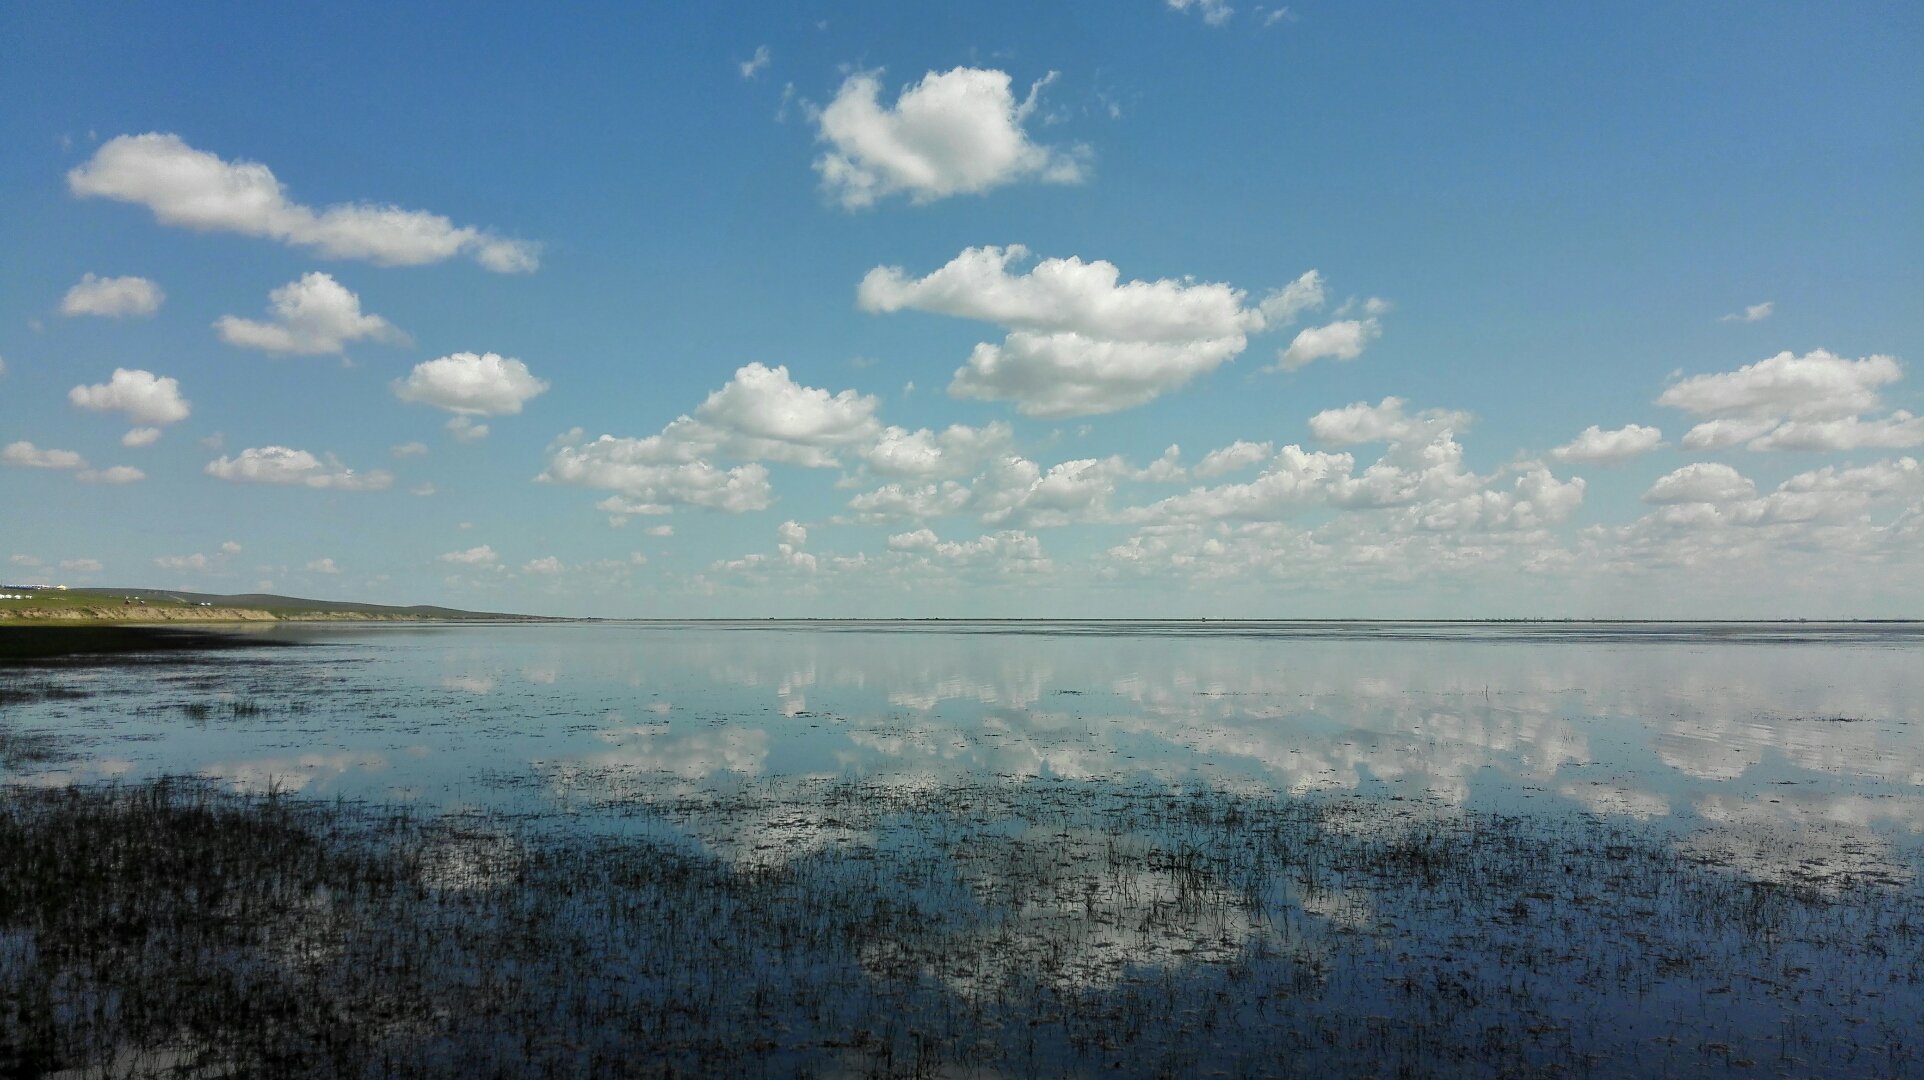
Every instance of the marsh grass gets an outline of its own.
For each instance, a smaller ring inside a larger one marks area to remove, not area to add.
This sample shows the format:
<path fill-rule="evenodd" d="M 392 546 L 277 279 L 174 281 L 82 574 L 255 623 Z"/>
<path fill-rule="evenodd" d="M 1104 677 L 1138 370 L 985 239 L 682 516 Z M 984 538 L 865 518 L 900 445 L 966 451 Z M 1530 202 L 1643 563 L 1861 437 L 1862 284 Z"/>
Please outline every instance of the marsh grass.
<path fill-rule="evenodd" d="M 1907 1075 L 1920 1069 L 1914 1024 L 1924 1004 L 1924 896 L 1911 880 L 1759 882 L 1635 832 L 1354 799 L 1297 799 L 1042 780 L 924 788 L 864 782 L 771 782 L 745 793 L 698 792 L 628 804 L 596 831 L 566 817 L 451 814 L 224 790 L 205 782 L 173 779 L 135 785 L 5 790 L 0 823 L 0 1076 L 165 1063 L 179 1075 L 428 1076 L 525 1075 L 1427 1075 L 1635 1074 L 1754 1068 L 1800 1075 Z"/>

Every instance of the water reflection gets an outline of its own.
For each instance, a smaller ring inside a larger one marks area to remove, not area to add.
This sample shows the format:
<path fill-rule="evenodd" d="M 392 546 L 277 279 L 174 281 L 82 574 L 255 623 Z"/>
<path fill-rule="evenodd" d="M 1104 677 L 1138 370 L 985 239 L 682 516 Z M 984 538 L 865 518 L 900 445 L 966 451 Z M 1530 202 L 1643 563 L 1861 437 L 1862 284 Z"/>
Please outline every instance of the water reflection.
<path fill-rule="evenodd" d="M 239 790 L 314 791 L 380 797 L 402 787 L 428 801 L 610 807 L 812 776 L 925 786 L 1046 779 L 1105 780 L 1306 796 L 1340 793 L 1447 808 L 1579 814 L 1659 828 L 1732 853 L 1762 878 L 1781 874 L 1785 858 L 1887 874 L 1924 827 L 1924 750 L 1914 710 L 1924 693 L 1916 628 L 1604 627 L 1600 628 L 1302 627 L 1217 624 L 597 625 L 291 630 L 324 643 L 242 664 L 76 671 L 71 692 L 9 703 L 4 729 L 72 752 L 0 756 L 5 778 L 41 783 L 179 772 L 215 778 Z M 770 835 L 745 850 L 777 850 L 798 842 L 773 824 L 745 823 Z M 1754 833 L 1793 838 L 1786 846 L 1739 842 Z"/>

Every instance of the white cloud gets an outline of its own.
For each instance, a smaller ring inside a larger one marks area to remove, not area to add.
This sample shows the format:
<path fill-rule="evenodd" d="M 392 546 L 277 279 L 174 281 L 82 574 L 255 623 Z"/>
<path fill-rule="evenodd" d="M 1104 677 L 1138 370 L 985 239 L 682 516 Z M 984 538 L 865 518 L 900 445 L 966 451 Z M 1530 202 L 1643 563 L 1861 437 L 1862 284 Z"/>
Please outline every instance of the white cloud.
<path fill-rule="evenodd" d="M 932 479 L 967 475 L 992 456 L 1005 452 L 1013 440 L 1013 429 L 1004 422 L 995 422 L 980 428 L 957 424 L 937 433 L 925 428 L 913 432 L 892 425 L 881 432 L 873 444 L 861 450 L 861 460 L 873 471 L 885 477 Z"/>
<path fill-rule="evenodd" d="M 207 475 L 230 481 L 306 486 L 311 488 L 348 491 L 369 491 L 382 490 L 392 485 L 393 475 L 379 469 L 360 474 L 343 466 L 330 455 L 324 460 L 306 451 L 279 446 L 243 449 L 234 459 L 224 456 L 208 464 L 204 470 Z"/>
<path fill-rule="evenodd" d="M 492 353 L 459 352 L 416 365 L 406 379 L 393 382 L 393 393 L 403 401 L 425 404 L 457 413 L 490 416 L 519 414 L 526 402 L 546 391 L 550 384 L 533 376 L 524 362 Z"/>
<path fill-rule="evenodd" d="M 1660 505 L 1687 503 L 1723 503 L 1749 498 L 1756 493 L 1755 485 L 1730 466 L 1720 463 L 1693 463 L 1673 471 L 1658 479 L 1643 496 L 1644 502 Z"/>
<path fill-rule="evenodd" d="M 1321 326 L 1306 328 L 1298 333 L 1287 348 L 1278 352 L 1278 366 L 1281 370 L 1296 370 L 1318 359 L 1331 358 L 1340 361 L 1350 361 L 1361 355 L 1368 343 L 1381 336 L 1381 322 L 1373 316 L 1360 320 L 1341 320 Z"/>
<path fill-rule="evenodd" d="M 160 223 L 207 231 L 235 232 L 313 249 L 327 257 L 366 260 L 382 265 L 421 265 L 464 255 L 495 272 L 528 272 L 539 266 L 536 245 L 501 238 L 481 229 L 454 226 L 448 218 L 428 212 L 372 203 L 340 203 L 318 210 L 292 201 L 267 165 L 229 161 L 191 147 L 174 134 L 150 133 L 115 137 L 102 145 L 88 162 L 66 174 L 69 188 L 75 195 L 107 198 L 147 206 Z"/>
<path fill-rule="evenodd" d="M 1210 451 L 1194 469 L 1194 474 L 1199 478 L 1210 478 L 1250 467 L 1271 457 L 1274 452 L 1273 446 L 1267 442 L 1257 443 L 1243 440 L 1239 440 L 1229 446 Z"/>
<path fill-rule="evenodd" d="M 237 542 L 230 540 L 224 542 L 219 546 L 222 553 L 231 555 L 240 553 L 245 549 Z"/>
<path fill-rule="evenodd" d="M 523 565 L 522 572 L 546 576 L 555 576 L 561 574 L 565 568 L 561 561 L 555 556 L 547 556 L 531 560 Z"/>
<path fill-rule="evenodd" d="M 1472 419 L 1469 413 L 1455 410 L 1428 409 L 1411 416 L 1404 413 L 1405 400 L 1390 395 L 1374 406 L 1361 402 L 1316 413 L 1308 422 L 1311 432 L 1318 440 L 1332 445 L 1343 446 L 1379 442 L 1398 443 L 1431 440 L 1444 432 L 1460 433 L 1470 426 Z"/>
<path fill-rule="evenodd" d="M 121 444 L 126 447 L 137 448 L 151 445 L 161 437 L 162 433 L 161 429 L 157 427 L 139 427 L 128 430 L 121 438 Z"/>
<path fill-rule="evenodd" d="M 1840 419 L 1807 421 L 1787 421 L 1747 444 L 1753 450 L 1843 451 L 1864 448 L 1895 449 L 1924 446 L 1924 419 L 1903 410 L 1897 410 L 1882 418 L 1868 419 L 1853 416 Z"/>
<path fill-rule="evenodd" d="M 1085 178 L 1086 148 L 1056 149 L 1032 142 L 1023 126 L 1034 110 L 1040 90 L 1055 77 L 1053 72 L 1033 85 L 1022 103 L 1013 99 L 1010 76 L 1001 70 L 957 68 L 944 73 L 928 72 L 919 83 L 903 90 L 892 108 L 879 103 L 882 87 L 876 72 L 860 72 L 847 76 L 832 102 L 815 113 L 819 139 L 832 147 L 813 163 L 826 191 L 846 208 L 863 208 L 894 194 L 905 193 L 918 205 L 955 195 L 980 193 L 1017 180 L 1033 178 L 1050 183 L 1077 183 Z"/>
<path fill-rule="evenodd" d="M 1889 356 L 1875 355 L 1852 361 L 1819 349 L 1800 357 L 1787 351 L 1730 372 L 1696 376 L 1667 387 L 1657 403 L 1706 417 L 1783 418 L 1802 420 L 1838 419 L 1880 407 L 1878 388 L 1902 379 L 1902 368 Z"/>
<path fill-rule="evenodd" d="M 429 497 L 435 495 L 437 490 L 434 484 L 430 482 L 423 482 L 409 489 L 409 494 L 418 497 Z"/>
<path fill-rule="evenodd" d="M 11 564 L 27 568 L 37 568 L 43 565 L 42 560 L 27 554 L 13 554 L 8 558 Z"/>
<path fill-rule="evenodd" d="M 1685 449 L 1702 450 L 1744 444 L 1751 450 L 1845 450 L 1863 447 L 1897 448 L 1924 445 L 1924 422 L 1901 410 L 1879 417 L 1865 415 L 1883 408 L 1879 389 L 1902 379 L 1902 368 L 1895 359 L 1879 354 L 1852 361 L 1819 349 L 1800 357 L 1787 351 L 1731 372 L 1695 376 L 1668 387 L 1657 402 L 1708 418 L 1694 427 L 1681 440 Z"/>
<path fill-rule="evenodd" d="M 161 377 L 144 370 L 117 368 L 107 383 L 72 387 L 68 399 L 75 406 L 93 411 L 120 411 L 137 424 L 151 426 L 165 426 L 189 417 L 191 403 L 181 397 L 178 381 L 171 377 Z M 145 445 L 133 441 L 127 445 Z"/>
<path fill-rule="evenodd" d="M 87 315 L 115 318 L 130 316 L 150 316 L 160 308 L 165 298 L 165 292 L 153 281 L 135 276 L 100 278 L 91 273 L 84 273 L 80 282 L 70 288 L 63 298 L 59 313 L 67 317 Z"/>
<path fill-rule="evenodd" d="M 98 560 L 87 558 L 77 558 L 75 559 L 64 559 L 59 562 L 59 567 L 64 570 L 83 573 L 97 573 L 103 569 L 103 564 Z"/>
<path fill-rule="evenodd" d="M 480 567 L 498 564 L 498 557 L 490 545 L 481 545 L 469 549 L 444 553 L 438 557 L 439 561 L 462 565 Z"/>
<path fill-rule="evenodd" d="M 1025 246 L 969 248 L 924 278 L 911 278 L 900 266 L 870 269 L 858 288 L 858 305 L 867 312 L 920 310 L 997 323 L 1009 330 L 1002 344 L 979 343 L 949 388 L 953 396 L 1014 401 L 1024 414 L 1055 417 L 1105 413 L 1143 404 L 1220 365 L 1246 348 L 1247 334 L 1263 330 L 1274 319 L 1288 318 L 1321 296 L 1320 279 L 1307 275 L 1256 307 L 1245 307 L 1246 293 L 1226 284 L 1162 280 L 1122 282 L 1115 264 L 1074 258 L 1046 258 L 1024 274 L 1010 274 L 1009 267 L 1030 258 Z"/>
<path fill-rule="evenodd" d="M 1296 280 L 1266 296 L 1258 308 L 1272 327 L 1293 323 L 1302 313 L 1323 307 L 1327 298 L 1324 280 L 1319 271 L 1312 269 L 1299 276 Z"/>
<path fill-rule="evenodd" d="M 1774 301 L 1767 301 L 1760 303 L 1746 306 L 1743 311 L 1722 316 L 1719 321 L 1726 322 L 1733 322 L 1752 323 L 1764 320 L 1772 315 L 1774 311 Z"/>
<path fill-rule="evenodd" d="M 83 470 L 76 474 L 76 478 L 82 482 L 115 485 L 137 482 L 145 479 L 145 472 L 132 466 L 118 465 L 102 470 Z"/>
<path fill-rule="evenodd" d="M 407 336 L 382 317 L 361 313 L 359 297 L 324 272 L 310 272 L 270 293 L 271 322 L 259 322 L 230 315 L 221 317 L 214 325 L 223 340 L 232 345 L 269 352 L 307 355 L 338 354 L 351 342 L 362 340 L 398 344 L 406 344 Z"/>
<path fill-rule="evenodd" d="M 667 513 L 674 504 L 705 507 L 736 513 L 767 508 L 772 495 L 766 467 L 755 462 L 724 469 L 700 460 L 662 461 L 661 435 L 639 440 L 605 435 L 591 442 L 555 449 L 541 480 L 620 492 L 626 498 L 604 502 L 602 508 L 617 514 Z"/>
<path fill-rule="evenodd" d="M 469 415 L 457 415 L 446 421 L 445 428 L 454 439 L 461 442 L 477 442 L 487 437 L 491 430 L 489 424 L 475 422 Z"/>
<path fill-rule="evenodd" d="M 1166 0 L 1169 9 L 1181 12 L 1197 11 L 1208 26 L 1219 27 L 1226 24 L 1234 14 L 1234 9 L 1228 6 L 1224 0 Z"/>
<path fill-rule="evenodd" d="M 783 523 L 777 529 L 777 540 L 782 544 L 797 548 L 805 546 L 808 535 L 808 530 L 798 523 L 791 520 Z"/>
<path fill-rule="evenodd" d="M 742 79 L 754 79 L 771 64 L 771 56 L 769 48 L 765 45 L 759 45 L 750 60 L 737 64 Z"/>
<path fill-rule="evenodd" d="M 771 460 L 791 460 L 800 464 L 829 464 L 817 453 L 871 438 L 880 427 L 874 416 L 879 400 L 848 389 L 832 395 L 827 390 L 802 386 L 794 382 L 785 366 L 770 368 L 755 362 L 738 369 L 731 381 L 709 395 L 693 414 L 698 421 L 737 436 L 744 444 L 734 448 L 734 455 L 745 458 L 765 457 Z"/>
<path fill-rule="evenodd" d="M 304 568 L 309 572 L 333 575 L 342 572 L 331 557 L 309 561 Z"/>
<path fill-rule="evenodd" d="M 182 556 L 164 556 L 155 558 L 153 563 L 163 569 L 182 571 L 207 571 L 215 562 L 205 554 L 195 553 Z"/>
<path fill-rule="evenodd" d="M 1552 450 L 1549 455 L 1559 461 L 1573 463 L 1613 464 L 1622 462 L 1654 449 L 1662 444 L 1662 432 L 1654 427 L 1630 424 L 1612 431 L 1605 431 L 1596 425 L 1589 426 L 1569 443 Z"/>
<path fill-rule="evenodd" d="M 396 445 L 390 448 L 391 455 L 397 458 L 405 458 L 425 455 L 430 452 L 429 448 L 425 443 L 416 441 Z"/>
<path fill-rule="evenodd" d="M 74 451 L 38 448 L 31 442 L 22 440 L 7 445 L 4 449 L 0 449 L 0 461 L 13 466 L 53 469 L 85 469 L 86 463 L 82 455 Z"/>
<path fill-rule="evenodd" d="M 675 528 L 671 525 L 664 524 L 650 527 L 645 530 L 647 535 L 655 537 L 673 537 Z"/>

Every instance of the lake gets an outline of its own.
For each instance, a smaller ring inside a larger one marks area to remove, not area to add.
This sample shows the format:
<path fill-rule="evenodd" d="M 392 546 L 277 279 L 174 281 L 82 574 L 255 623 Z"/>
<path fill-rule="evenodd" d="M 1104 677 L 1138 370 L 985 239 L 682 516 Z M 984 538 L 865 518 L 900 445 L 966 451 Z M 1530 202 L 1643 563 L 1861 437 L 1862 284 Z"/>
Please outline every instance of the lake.
<path fill-rule="evenodd" d="M 509 1060 L 508 1072 L 672 1070 L 770 1075 L 1689 1073 L 1739 1067 L 1775 1075 L 1919 1075 L 1924 1010 L 1924 628 L 1913 624 L 924 623 L 285 624 L 257 632 L 260 646 L 0 671 L 0 781 L 7 784 L 17 851 L 94 851 L 91 839 L 197 814 L 222 827 L 277 814 L 278 827 L 411 882 L 408 889 L 234 870 L 219 889 L 308 900 L 267 905 L 244 948 L 249 985 L 334 971 L 357 1049 L 328 1064 L 372 1075 L 450 1075 Z M 163 1023 L 93 1025 L 47 1005 L 36 1020 L 53 1049 L 37 1060 L 271 1062 L 324 1072 L 311 1044 L 216 1025 L 168 1035 Z M 103 979 L 72 958 L 56 971 L 46 926 L 0 925 L 0 986 Z M 283 955 L 287 940 L 335 935 L 299 964 Z M 405 1009 L 363 971 L 410 983 Z"/>

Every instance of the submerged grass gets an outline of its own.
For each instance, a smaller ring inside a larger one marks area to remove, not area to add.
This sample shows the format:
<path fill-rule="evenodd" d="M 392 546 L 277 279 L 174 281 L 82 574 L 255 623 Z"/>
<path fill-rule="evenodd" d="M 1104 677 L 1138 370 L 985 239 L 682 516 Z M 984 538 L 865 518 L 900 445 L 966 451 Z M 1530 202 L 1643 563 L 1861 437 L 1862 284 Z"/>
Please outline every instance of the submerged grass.
<path fill-rule="evenodd" d="M 1753 880 L 1636 832 L 1410 805 L 1035 781 L 924 788 L 861 782 L 770 783 L 744 794 L 695 793 L 628 804 L 613 836 L 564 819 L 428 814 L 361 804 L 231 792 L 176 778 L 137 785 L 4 790 L 0 824 L 0 1076 L 79 1070 L 209 1076 L 744 1075 L 1627 1075 L 1747 1068 L 1796 1075 L 1908 1075 L 1921 1069 L 1914 1020 L 1924 1009 L 1924 896 L 1915 883 L 1833 877 L 1784 884 Z"/>

